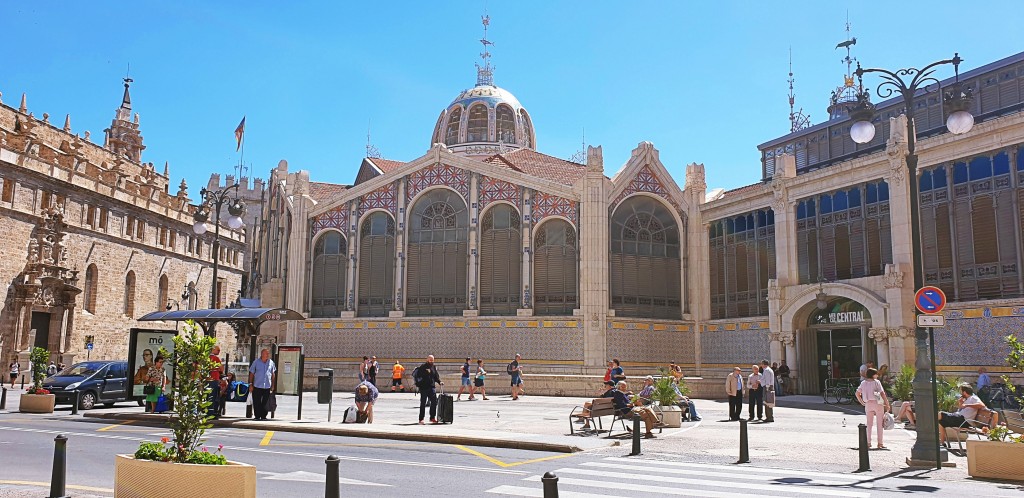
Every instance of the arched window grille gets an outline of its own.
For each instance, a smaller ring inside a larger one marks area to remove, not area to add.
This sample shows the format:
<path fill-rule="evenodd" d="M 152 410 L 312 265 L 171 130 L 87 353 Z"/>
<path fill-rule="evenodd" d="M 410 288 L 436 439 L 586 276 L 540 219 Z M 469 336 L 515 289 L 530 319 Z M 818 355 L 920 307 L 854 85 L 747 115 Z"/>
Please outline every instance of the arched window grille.
<path fill-rule="evenodd" d="M 659 202 L 647 196 L 635 196 L 621 203 L 616 209 L 611 220 L 611 243 L 610 268 L 611 305 L 618 316 L 678 319 L 682 317 L 680 240 L 680 231 L 671 213 Z"/>
<path fill-rule="evenodd" d="M 445 134 L 445 145 L 451 145 L 459 143 L 459 134 L 461 123 L 462 107 L 455 107 L 451 112 L 448 119 L 448 122 Z"/>
<path fill-rule="evenodd" d="M 486 315 L 515 315 L 521 306 L 522 244 L 521 223 L 518 211 L 506 204 L 497 204 L 486 211 L 481 223 L 480 264 L 480 313 Z"/>
<path fill-rule="evenodd" d="M 311 274 L 311 280 L 312 284 L 310 316 L 314 318 L 327 317 L 338 317 L 345 306 L 345 289 L 347 278 L 347 245 L 345 240 L 339 232 L 331 230 L 319 237 L 314 247 Z"/>
<path fill-rule="evenodd" d="M 129 271 L 126 276 L 125 281 L 125 290 L 123 308 L 123 314 L 130 318 L 134 318 L 134 308 L 136 288 L 136 276 L 134 271 Z"/>
<path fill-rule="evenodd" d="M 516 144 L 515 114 L 511 107 L 505 104 L 499 104 L 496 109 L 497 137 L 497 141 L 507 144 Z"/>
<path fill-rule="evenodd" d="M 534 240 L 534 309 L 536 315 L 571 315 L 578 306 L 578 241 L 575 230 L 568 222 L 556 218 L 544 222 L 537 230 Z"/>
<path fill-rule="evenodd" d="M 467 142 L 477 142 L 488 141 L 488 109 L 486 105 L 482 103 L 478 103 L 471 106 L 469 110 L 468 131 Z"/>
<path fill-rule="evenodd" d="M 523 108 L 520 112 L 520 118 L 522 122 L 523 128 L 523 145 L 528 148 L 534 148 L 533 140 L 532 135 L 532 123 L 529 116 Z"/>
<path fill-rule="evenodd" d="M 388 316 L 394 305 L 395 230 L 395 222 L 391 216 L 383 212 L 374 212 L 364 220 L 360 229 L 359 262 L 359 288 L 358 315 L 365 317 Z"/>
<path fill-rule="evenodd" d="M 90 264 L 87 268 L 85 276 L 85 280 L 83 296 L 83 308 L 87 311 L 94 314 L 96 313 L 97 287 L 98 275 L 98 271 L 95 264 Z"/>
<path fill-rule="evenodd" d="M 407 285 L 407 315 L 414 316 L 461 315 L 467 304 L 466 294 L 468 215 L 465 203 L 458 194 L 450 190 L 441 188 L 429 191 L 420 198 L 413 207 L 409 221 L 409 237 L 407 257 L 408 270 Z"/>
<path fill-rule="evenodd" d="M 168 303 L 168 289 L 169 287 L 168 278 L 166 274 L 160 276 L 158 287 L 157 302 L 156 310 L 164 310 Z"/>

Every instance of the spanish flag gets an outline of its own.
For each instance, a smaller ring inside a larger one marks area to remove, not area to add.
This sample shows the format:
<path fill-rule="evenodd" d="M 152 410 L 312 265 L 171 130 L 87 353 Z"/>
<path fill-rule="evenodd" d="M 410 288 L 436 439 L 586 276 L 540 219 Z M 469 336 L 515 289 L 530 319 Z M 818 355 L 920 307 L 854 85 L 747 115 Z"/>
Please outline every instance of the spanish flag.
<path fill-rule="evenodd" d="M 234 133 L 235 135 L 237 145 L 236 146 L 236 153 L 240 149 L 243 139 L 245 128 L 245 118 L 243 115 L 243 118 L 237 127 Z"/>

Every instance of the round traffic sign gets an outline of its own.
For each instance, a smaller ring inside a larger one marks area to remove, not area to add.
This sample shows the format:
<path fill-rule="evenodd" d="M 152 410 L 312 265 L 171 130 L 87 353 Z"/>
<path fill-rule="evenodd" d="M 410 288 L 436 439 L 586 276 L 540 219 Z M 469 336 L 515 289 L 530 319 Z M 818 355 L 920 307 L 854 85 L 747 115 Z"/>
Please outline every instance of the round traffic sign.
<path fill-rule="evenodd" d="M 915 296 L 915 304 L 918 310 L 923 313 L 930 314 L 940 313 L 944 308 L 947 301 L 944 292 L 939 288 L 932 286 L 925 286 L 918 290 Z"/>

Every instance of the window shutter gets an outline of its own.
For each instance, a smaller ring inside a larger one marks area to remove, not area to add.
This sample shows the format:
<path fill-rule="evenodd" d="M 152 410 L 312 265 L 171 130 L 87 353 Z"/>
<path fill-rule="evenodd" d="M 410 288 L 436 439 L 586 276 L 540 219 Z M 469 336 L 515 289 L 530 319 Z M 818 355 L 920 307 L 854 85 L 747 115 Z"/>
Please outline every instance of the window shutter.
<path fill-rule="evenodd" d="M 879 225 L 882 263 L 879 269 L 878 275 L 884 274 L 884 265 L 893 263 L 890 217 L 888 210 L 888 205 L 886 202 L 884 212 L 886 213 L 879 219 Z"/>
<path fill-rule="evenodd" d="M 977 288 L 974 269 L 974 250 L 971 211 L 970 200 L 967 196 L 965 187 L 963 198 L 956 199 L 954 203 L 954 213 L 955 239 L 957 243 L 957 259 L 959 271 L 959 286 L 956 299 L 960 301 L 964 301 L 977 299 Z"/>
<path fill-rule="evenodd" d="M 995 207 L 996 213 L 995 226 L 1003 228 L 997 232 L 999 248 L 999 274 L 1002 288 L 1000 297 L 1005 298 L 1018 296 L 1020 293 L 1016 261 L 1017 261 L 1016 238 L 1014 232 L 1016 228 L 1013 217 L 1013 192 L 1008 190 L 1001 190 L 995 196 Z"/>
<path fill-rule="evenodd" d="M 837 280 L 836 263 L 835 228 L 829 223 L 823 223 L 819 230 L 820 234 L 820 252 L 821 258 L 819 264 L 822 265 L 822 274 L 825 280 L 830 281 Z"/>
<path fill-rule="evenodd" d="M 866 265 L 866 250 L 864 227 L 864 221 L 862 216 L 858 216 L 856 220 L 852 221 L 849 225 L 849 237 L 850 271 L 853 279 L 868 275 L 868 271 Z M 863 208 L 856 208 L 860 210 Z"/>
<path fill-rule="evenodd" d="M 842 280 L 846 280 L 852 278 L 851 264 L 850 245 L 849 228 L 845 225 L 839 225 L 834 228 L 834 244 L 835 256 L 836 278 Z"/>
<path fill-rule="evenodd" d="M 971 213 L 972 228 L 974 233 L 975 271 L 978 289 L 978 298 L 983 299 L 992 299 L 1000 297 L 1000 287 L 998 277 L 998 266 L 999 260 L 993 201 L 991 196 L 986 195 L 973 198 Z"/>
<path fill-rule="evenodd" d="M 797 232 L 797 250 L 799 274 L 799 281 L 802 283 L 809 283 L 816 280 L 816 275 L 812 278 L 810 268 L 810 256 L 809 251 L 810 247 L 809 234 L 808 230 L 802 230 Z"/>

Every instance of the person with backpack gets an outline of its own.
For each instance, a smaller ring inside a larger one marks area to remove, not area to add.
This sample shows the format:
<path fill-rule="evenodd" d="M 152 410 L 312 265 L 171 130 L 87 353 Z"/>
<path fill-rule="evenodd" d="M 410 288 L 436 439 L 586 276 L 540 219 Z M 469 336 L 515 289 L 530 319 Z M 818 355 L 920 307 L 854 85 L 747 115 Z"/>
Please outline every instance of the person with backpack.
<path fill-rule="evenodd" d="M 513 400 L 517 400 L 522 391 L 523 382 L 521 373 L 522 367 L 518 364 L 521 358 L 521 354 L 516 354 L 514 360 L 507 365 L 507 372 L 511 377 L 511 395 Z"/>
<path fill-rule="evenodd" d="M 424 363 L 415 369 L 413 373 L 414 382 L 420 393 L 419 417 L 418 421 L 420 425 L 424 425 L 424 418 L 426 405 L 429 400 L 430 406 L 430 420 L 431 424 L 438 424 L 437 415 L 437 406 L 438 402 L 435 390 L 435 384 L 443 385 L 438 373 L 434 364 L 434 355 L 429 355 Z"/>
<path fill-rule="evenodd" d="M 379 364 L 377 360 L 376 356 L 372 356 L 367 366 L 366 374 L 366 378 L 365 380 L 372 384 L 376 387 L 376 377 L 379 370 Z"/>

